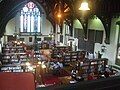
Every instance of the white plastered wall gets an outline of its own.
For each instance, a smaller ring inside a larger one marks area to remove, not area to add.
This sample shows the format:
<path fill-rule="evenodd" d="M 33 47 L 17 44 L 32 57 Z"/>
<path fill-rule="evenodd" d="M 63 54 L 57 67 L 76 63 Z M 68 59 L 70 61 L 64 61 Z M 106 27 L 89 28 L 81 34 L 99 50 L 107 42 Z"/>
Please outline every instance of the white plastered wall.
<path fill-rule="evenodd" d="M 105 30 L 103 25 L 100 19 L 96 18 L 92 19 L 91 18 L 88 22 L 88 29 L 99 30 L 103 30 L 103 43 L 102 44 L 98 43 L 95 43 L 94 52 L 102 51 L 101 50 L 101 46 L 104 45 L 106 46 L 106 49 L 102 56 L 102 58 L 108 58 L 109 61 L 108 62 L 109 64 L 113 64 L 114 65 L 115 64 L 116 56 L 117 41 L 118 37 L 119 28 L 116 24 L 116 22 L 120 20 L 120 18 L 116 18 L 112 19 L 111 25 L 110 36 L 110 44 L 105 44 L 104 41 L 106 37 L 105 36 Z M 74 23 L 74 28 L 78 28 L 82 29 L 82 26 L 80 22 L 79 23 L 77 19 Z"/>
<path fill-rule="evenodd" d="M 7 25 L 6 26 L 5 35 L 13 35 L 15 32 L 15 26 L 16 28 L 17 33 L 19 33 L 20 23 L 19 16 L 17 13 L 16 17 L 15 17 L 8 21 Z M 48 37 L 49 33 L 50 35 L 51 28 L 53 28 L 51 23 L 46 19 L 45 18 L 44 16 L 43 18 L 42 27 L 41 34 L 42 32 L 42 36 L 36 36 L 42 39 L 40 40 L 44 40 L 44 37 Z M 34 36 L 20 36 L 20 38 L 24 38 L 24 40 L 26 43 L 27 44 L 32 45 L 34 41 L 35 36 L 34 38 Z M 3 43 L 6 42 L 7 42 L 7 36 L 3 36 L 1 40 Z M 30 41 L 29 43 L 29 37 L 32 37 L 33 38 L 31 43 Z"/>
<path fill-rule="evenodd" d="M 94 52 L 102 51 L 101 50 L 101 46 L 104 44 L 106 47 L 106 51 L 103 53 L 102 58 L 108 58 L 109 60 L 109 64 L 113 64 L 113 65 L 115 64 L 116 56 L 117 40 L 118 38 L 119 26 L 116 25 L 116 22 L 120 20 L 120 18 L 114 18 L 113 20 L 112 18 L 111 27 L 110 40 L 110 44 L 106 44 L 103 42 L 102 44 L 98 43 L 95 43 Z M 94 18 L 96 19 L 90 19 L 88 25 L 88 29 L 101 30 L 103 30 L 104 32 L 103 39 L 104 41 L 105 35 L 105 31 L 102 23 L 98 18 Z M 11 18 L 13 19 L 9 20 L 8 24 L 6 26 L 6 34 L 9 35 L 13 35 L 13 34 L 15 30 L 15 18 Z M 43 26 L 42 29 L 44 34 L 49 34 L 52 26 L 50 22 L 44 18 L 43 20 L 46 20 L 43 22 Z M 82 27 L 81 23 L 77 20 L 75 20 L 74 23 L 74 28 L 78 28 L 82 29 Z M 1 41 L 4 42 L 7 38 L 2 37 Z M 28 37 L 26 37 L 26 41 L 28 41 Z M 43 38 L 41 35 L 41 39 L 43 40 Z M 74 29 L 73 31 L 73 36 L 74 34 Z M 18 31 L 19 26 L 17 29 Z M 18 26 L 18 21 L 17 24 Z M 63 31 L 64 33 L 64 30 Z"/>

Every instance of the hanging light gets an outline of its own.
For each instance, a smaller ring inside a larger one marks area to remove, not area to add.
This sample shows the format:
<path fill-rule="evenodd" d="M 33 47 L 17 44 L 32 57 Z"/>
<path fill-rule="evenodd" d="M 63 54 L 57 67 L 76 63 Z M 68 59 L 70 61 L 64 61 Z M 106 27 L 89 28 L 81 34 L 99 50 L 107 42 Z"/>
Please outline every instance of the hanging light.
<path fill-rule="evenodd" d="M 88 2 L 85 0 L 81 3 L 81 5 L 79 9 L 80 10 L 84 11 L 89 10 L 90 10 L 89 5 L 88 7 Z"/>
<path fill-rule="evenodd" d="M 62 17 L 61 13 L 58 13 L 57 17 L 60 18 Z"/>
<path fill-rule="evenodd" d="M 61 10 L 61 2 L 59 2 L 58 11 L 57 17 L 60 19 L 62 17 Z"/>

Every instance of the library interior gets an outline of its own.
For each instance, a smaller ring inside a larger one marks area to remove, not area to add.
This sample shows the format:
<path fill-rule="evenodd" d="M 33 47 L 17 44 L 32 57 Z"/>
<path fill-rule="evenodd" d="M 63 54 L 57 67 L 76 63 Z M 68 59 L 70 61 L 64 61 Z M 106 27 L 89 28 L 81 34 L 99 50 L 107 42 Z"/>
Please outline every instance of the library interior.
<path fill-rule="evenodd" d="M 0 0 L 0 90 L 74 90 L 72 89 L 81 90 L 120 90 L 120 4 L 119 0 Z"/>

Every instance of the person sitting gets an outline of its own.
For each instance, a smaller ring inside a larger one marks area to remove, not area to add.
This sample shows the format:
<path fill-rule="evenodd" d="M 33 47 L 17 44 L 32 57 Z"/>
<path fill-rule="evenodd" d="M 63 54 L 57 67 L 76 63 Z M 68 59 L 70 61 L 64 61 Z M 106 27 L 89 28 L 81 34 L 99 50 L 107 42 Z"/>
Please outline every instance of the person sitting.
<path fill-rule="evenodd" d="M 108 78 L 110 76 L 109 73 L 110 72 L 105 71 L 104 74 L 105 78 Z"/>
<path fill-rule="evenodd" d="M 95 80 L 94 73 L 92 72 L 88 75 L 87 80 Z"/>
<path fill-rule="evenodd" d="M 52 65 L 53 70 L 53 74 L 56 75 L 60 75 L 60 69 L 63 68 L 63 64 L 57 61 L 55 61 Z"/>
<path fill-rule="evenodd" d="M 101 51 L 98 51 L 98 58 L 101 58 L 102 56 L 103 55 L 99 52 Z"/>
<path fill-rule="evenodd" d="M 71 71 L 71 75 L 73 79 L 74 78 L 75 79 L 77 75 L 78 71 L 74 69 Z"/>
<path fill-rule="evenodd" d="M 107 64 L 105 70 L 104 74 L 106 78 L 110 77 L 110 75 L 112 72 L 112 71 Z"/>
<path fill-rule="evenodd" d="M 72 69 L 71 73 L 71 77 L 75 80 L 77 81 L 78 69 L 77 71 L 76 67 Z"/>
<path fill-rule="evenodd" d="M 81 76 L 77 76 L 76 79 L 76 81 L 81 82 L 79 81 L 84 81 L 84 78 Z"/>

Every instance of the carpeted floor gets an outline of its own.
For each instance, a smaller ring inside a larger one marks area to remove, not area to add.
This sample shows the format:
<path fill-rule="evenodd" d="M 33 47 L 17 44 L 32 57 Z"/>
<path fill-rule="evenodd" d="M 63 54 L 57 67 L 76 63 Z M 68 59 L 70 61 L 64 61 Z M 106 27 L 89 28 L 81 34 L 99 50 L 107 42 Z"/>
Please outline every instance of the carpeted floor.
<path fill-rule="evenodd" d="M 51 74 L 47 74 L 43 76 L 42 75 L 42 80 L 44 85 L 48 86 L 51 85 L 60 84 L 60 80 L 59 80 L 58 76 L 55 76 Z"/>
<path fill-rule="evenodd" d="M 60 74 L 58 75 L 57 76 L 52 74 L 53 73 L 43 75 L 42 78 L 43 85 L 44 84 L 48 86 L 51 85 L 60 84 L 61 82 L 59 78 L 60 77 L 71 76 L 69 75 L 71 74 L 67 73 L 68 72 L 63 69 L 58 70 L 60 71 Z"/>
<path fill-rule="evenodd" d="M 15 72 L 17 73 L 13 72 L 0 72 L 0 90 L 35 90 L 35 86 L 34 75 L 31 73 L 17 72 L 19 73 Z"/>

